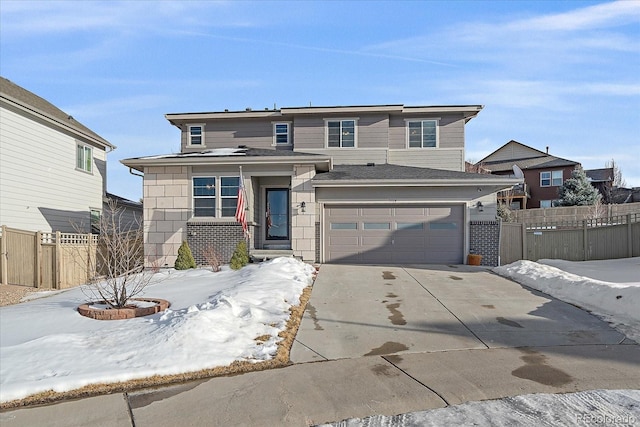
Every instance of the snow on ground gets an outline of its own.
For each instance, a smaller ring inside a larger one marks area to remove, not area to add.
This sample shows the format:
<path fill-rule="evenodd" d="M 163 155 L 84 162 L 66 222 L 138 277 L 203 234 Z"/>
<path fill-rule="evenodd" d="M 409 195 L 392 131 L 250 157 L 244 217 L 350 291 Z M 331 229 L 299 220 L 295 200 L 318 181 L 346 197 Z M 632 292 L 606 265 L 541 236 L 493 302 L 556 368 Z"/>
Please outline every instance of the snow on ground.
<path fill-rule="evenodd" d="M 81 287 L 0 309 L 0 403 L 48 390 L 62 392 L 97 383 L 110 383 L 157 375 L 169 375 L 228 365 L 237 360 L 256 362 L 273 358 L 277 350 L 278 333 L 286 328 L 291 306 L 298 304 L 302 290 L 312 282 L 314 268 L 292 258 L 279 258 L 269 262 L 249 265 L 238 271 L 227 269 L 217 273 L 202 269 L 182 271 L 168 270 L 156 274 L 142 296 L 162 298 L 171 302 L 171 307 L 164 312 L 140 318 L 114 321 L 98 321 L 81 316 L 75 308 L 88 301 Z M 271 337 L 262 343 L 254 339 L 265 335 Z"/>
<path fill-rule="evenodd" d="M 451 426 L 509 426 L 538 427 L 612 425 L 631 426 L 640 424 L 640 390 L 594 390 L 590 391 L 564 394 L 533 394 L 489 401 L 467 403 L 434 410 L 416 412 L 393 416 L 375 416 L 362 419 L 352 419 L 327 425 L 339 427 L 361 427 L 392 426 L 396 427 Z"/>
<path fill-rule="evenodd" d="M 609 322 L 617 329 L 635 341 L 640 342 L 640 257 L 610 260 L 577 262 L 558 260 L 540 260 L 536 262 L 523 260 L 507 265 L 494 268 L 495 272 L 527 286 L 541 291 L 556 298 L 582 307 Z"/>

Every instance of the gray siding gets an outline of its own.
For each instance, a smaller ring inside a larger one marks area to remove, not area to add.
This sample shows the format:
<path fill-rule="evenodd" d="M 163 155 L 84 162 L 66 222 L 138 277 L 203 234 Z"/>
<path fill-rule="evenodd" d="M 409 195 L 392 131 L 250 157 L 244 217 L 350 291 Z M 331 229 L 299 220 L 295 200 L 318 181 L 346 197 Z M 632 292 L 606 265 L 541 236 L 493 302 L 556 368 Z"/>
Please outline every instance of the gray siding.
<path fill-rule="evenodd" d="M 460 149 L 415 149 L 389 150 L 388 157 L 388 163 L 401 165 L 458 171 L 464 171 L 464 151 L 461 147 Z"/>
<path fill-rule="evenodd" d="M 540 152 L 520 144 L 508 143 L 484 159 L 484 162 L 505 161 L 515 159 L 533 158 L 541 156 Z"/>
<path fill-rule="evenodd" d="M 308 152 L 318 152 L 314 150 L 325 149 L 325 119 L 340 119 L 357 118 L 358 123 L 357 136 L 357 147 L 365 149 L 370 148 L 387 148 L 389 136 L 389 123 L 388 116 L 380 114 L 362 115 L 355 114 L 350 116 L 332 116 L 328 115 L 307 117 L 296 117 L 294 120 L 294 139 L 295 151 Z"/>
<path fill-rule="evenodd" d="M 244 145 L 254 148 L 273 148 L 273 122 L 273 118 L 259 119 L 254 119 L 249 120 L 231 119 L 205 123 L 205 129 L 204 142 L 203 146 L 188 146 L 188 124 L 183 127 L 181 143 L 183 152 L 198 151 L 209 149 L 236 147 L 240 145 Z M 276 121 L 289 121 L 283 118 Z"/>
<path fill-rule="evenodd" d="M 2 105 L 0 115 L 0 192 L 2 199 L 0 206 L 0 223 L 11 227 L 33 231 L 53 231 L 74 232 L 77 226 L 88 232 L 90 209 L 102 210 L 104 189 L 103 182 L 106 176 L 106 154 L 104 150 L 94 147 L 93 152 L 94 161 L 92 174 L 76 170 L 76 138 L 23 115 Z"/>

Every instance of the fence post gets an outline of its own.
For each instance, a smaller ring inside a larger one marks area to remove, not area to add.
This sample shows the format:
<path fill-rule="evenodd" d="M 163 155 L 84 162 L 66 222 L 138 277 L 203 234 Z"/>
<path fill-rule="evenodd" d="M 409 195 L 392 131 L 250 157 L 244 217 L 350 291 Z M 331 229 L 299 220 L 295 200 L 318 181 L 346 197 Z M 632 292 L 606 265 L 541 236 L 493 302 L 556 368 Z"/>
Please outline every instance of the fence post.
<path fill-rule="evenodd" d="M 583 260 L 586 261 L 588 260 L 588 245 L 587 224 L 587 220 L 583 219 L 582 221 L 583 225 Z"/>
<path fill-rule="evenodd" d="M 527 260 L 527 251 L 528 253 L 527 248 L 526 229 L 526 225 L 523 221 L 523 223 L 520 223 L 521 229 L 522 239 L 522 258 L 523 260 Z"/>
<path fill-rule="evenodd" d="M 1 267 L 0 278 L 0 282 L 4 284 L 8 284 L 8 265 L 7 242 L 7 234 L 6 225 L 1 226 L 2 237 L 0 240 L 0 257 L 2 257 L 2 262 L 0 263 Z"/>
<path fill-rule="evenodd" d="M 626 215 L 627 229 L 627 257 L 633 257 L 633 248 L 632 229 L 632 223 L 631 225 L 632 220 L 632 216 L 630 213 Z"/>
<path fill-rule="evenodd" d="M 55 289 L 61 289 L 62 266 L 61 243 L 61 235 L 60 231 L 56 231 L 55 244 Z"/>
<path fill-rule="evenodd" d="M 39 231 L 36 233 L 35 242 L 35 287 L 40 289 L 42 281 L 42 271 L 41 267 L 42 259 L 42 233 L 43 232 Z"/>

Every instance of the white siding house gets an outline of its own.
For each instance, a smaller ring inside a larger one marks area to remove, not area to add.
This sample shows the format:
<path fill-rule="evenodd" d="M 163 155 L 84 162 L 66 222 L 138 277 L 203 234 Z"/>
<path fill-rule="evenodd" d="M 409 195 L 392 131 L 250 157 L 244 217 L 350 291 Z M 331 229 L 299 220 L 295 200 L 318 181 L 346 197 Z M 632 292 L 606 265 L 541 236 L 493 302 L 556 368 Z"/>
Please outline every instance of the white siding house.
<path fill-rule="evenodd" d="M 102 212 L 106 186 L 106 153 L 116 147 L 47 101 L 4 78 L 0 78 L 0 225 L 32 231 L 51 231 L 74 232 L 78 227 L 89 232 L 92 212 L 96 218 Z"/>

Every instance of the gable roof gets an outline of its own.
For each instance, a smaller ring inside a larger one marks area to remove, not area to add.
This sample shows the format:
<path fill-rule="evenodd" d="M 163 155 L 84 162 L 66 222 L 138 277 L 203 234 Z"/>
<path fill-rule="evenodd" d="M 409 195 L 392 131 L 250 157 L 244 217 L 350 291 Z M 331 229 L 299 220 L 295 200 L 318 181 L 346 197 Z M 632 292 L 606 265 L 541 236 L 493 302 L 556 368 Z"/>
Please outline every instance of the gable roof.
<path fill-rule="evenodd" d="M 39 117 L 52 124 L 72 132 L 80 137 L 87 139 L 95 144 L 104 148 L 115 149 L 116 147 L 100 136 L 51 103 L 5 78 L 0 76 L 0 97 L 4 101 L 22 110 Z"/>
<path fill-rule="evenodd" d="M 378 185 L 382 184 L 395 185 L 427 185 L 440 186 L 463 185 L 500 185 L 511 186 L 522 182 L 521 178 L 507 178 L 503 176 L 473 173 L 389 164 L 371 164 L 365 165 L 335 165 L 330 171 L 316 174 L 312 181 L 314 187 L 325 186 L 358 185 Z"/>
<path fill-rule="evenodd" d="M 500 172 L 512 171 L 515 164 L 522 170 L 533 169 L 554 168 L 580 165 L 580 163 L 570 160 L 557 157 L 531 147 L 514 140 L 513 139 L 475 164 L 479 165 L 493 173 Z"/>

